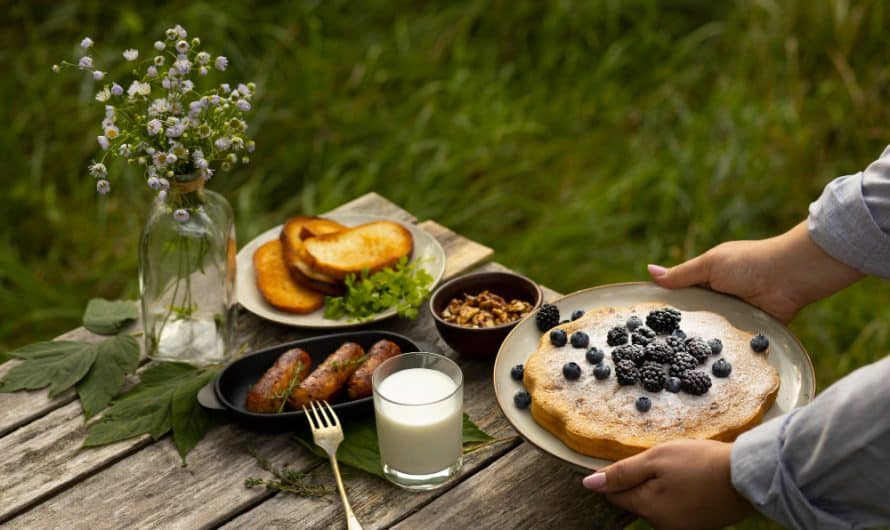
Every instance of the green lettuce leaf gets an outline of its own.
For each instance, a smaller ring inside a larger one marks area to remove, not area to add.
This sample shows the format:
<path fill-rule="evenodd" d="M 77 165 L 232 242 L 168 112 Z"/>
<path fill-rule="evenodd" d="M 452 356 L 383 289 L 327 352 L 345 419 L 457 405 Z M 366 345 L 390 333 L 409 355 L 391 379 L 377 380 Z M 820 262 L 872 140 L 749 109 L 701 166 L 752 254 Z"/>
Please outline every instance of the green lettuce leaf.
<path fill-rule="evenodd" d="M 83 325 L 91 332 L 102 335 L 114 335 L 139 316 L 139 309 L 135 301 L 111 301 L 100 298 L 90 299 L 83 317 Z"/>

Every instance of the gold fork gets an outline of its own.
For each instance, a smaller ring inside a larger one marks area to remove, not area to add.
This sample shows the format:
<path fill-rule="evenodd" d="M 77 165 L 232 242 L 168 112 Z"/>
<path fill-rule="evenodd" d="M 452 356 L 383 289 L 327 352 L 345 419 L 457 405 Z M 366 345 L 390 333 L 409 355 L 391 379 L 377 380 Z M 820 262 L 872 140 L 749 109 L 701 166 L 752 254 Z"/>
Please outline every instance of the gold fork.
<path fill-rule="evenodd" d="M 310 424 L 315 444 L 327 452 L 332 466 L 343 505 L 346 513 L 348 530 L 363 530 L 354 514 L 347 498 L 336 458 L 336 450 L 344 438 L 343 431 L 337 416 L 326 400 L 319 403 L 310 401 L 311 415 L 304 404 L 302 408 Z"/>

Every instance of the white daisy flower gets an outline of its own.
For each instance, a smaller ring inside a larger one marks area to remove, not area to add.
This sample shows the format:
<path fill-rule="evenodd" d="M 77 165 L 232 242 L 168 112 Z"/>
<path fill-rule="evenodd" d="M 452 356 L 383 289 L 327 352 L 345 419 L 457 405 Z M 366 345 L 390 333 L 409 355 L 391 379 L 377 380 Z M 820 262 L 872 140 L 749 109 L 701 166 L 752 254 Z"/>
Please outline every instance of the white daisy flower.
<path fill-rule="evenodd" d="M 93 67 L 93 61 L 91 57 L 89 56 L 84 56 L 80 58 L 79 63 L 78 63 L 80 68 L 88 69 Z"/>
<path fill-rule="evenodd" d="M 139 54 L 138 50 L 130 48 L 121 53 L 123 56 L 127 61 L 134 61 L 138 58 Z"/>
<path fill-rule="evenodd" d="M 147 179 L 147 183 L 150 188 L 154 190 L 159 190 L 161 186 L 159 179 L 155 176 L 152 176 Z"/>
<path fill-rule="evenodd" d="M 211 58 L 210 54 L 205 51 L 198 52 L 195 58 L 198 64 L 204 65 L 208 64 Z"/>
<path fill-rule="evenodd" d="M 228 59 L 224 56 L 218 56 L 215 61 L 215 68 L 220 71 L 225 71 L 229 63 L 228 64 Z"/>
<path fill-rule="evenodd" d="M 220 87 L 225 94 L 229 94 L 231 91 L 230 85 L 228 83 L 224 83 L 220 85 Z"/>
<path fill-rule="evenodd" d="M 153 162 L 156 167 L 161 168 L 168 164 L 168 156 L 166 152 L 163 151 L 159 151 L 154 154 L 153 158 Z"/>
<path fill-rule="evenodd" d="M 229 149 L 231 143 L 229 139 L 225 137 L 217 138 L 214 144 L 216 148 L 223 151 Z"/>
<path fill-rule="evenodd" d="M 180 53 L 186 53 L 189 49 L 190 48 L 189 43 L 184 40 L 180 40 L 175 44 L 176 50 Z"/>
<path fill-rule="evenodd" d="M 118 149 L 118 152 L 121 156 L 126 157 L 130 157 L 132 153 L 130 144 L 123 143 Z"/>
<path fill-rule="evenodd" d="M 97 93 L 95 97 L 96 101 L 104 103 L 105 102 L 110 98 L 111 94 L 111 92 L 106 87 L 98 92 Z"/>
<path fill-rule="evenodd" d="M 106 128 L 104 132 L 105 132 L 105 137 L 111 140 L 115 139 L 120 135 L 120 131 L 118 127 L 113 125 Z"/>
<path fill-rule="evenodd" d="M 96 186 L 98 192 L 103 195 L 109 193 L 111 189 L 109 181 L 104 179 L 99 179 Z"/>
<path fill-rule="evenodd" d="M 157 119 L 152 119 L 146 124 L 146 128 L 149 135 L 154 136 L 162 132 L 163 128 L 161 122 Z"/>
<path fill-rule="evenodd" d="M 239 99 L 236 104 L 236 107 L 243 112 L 245 112 L 249 111 L 251 107 L 249 102 L 247 100 L 243 99 Z"/>
<path fill-rule="evenodd" d="M 157 77 L 157 69 L 153 66 L 149 66 L 146 71 L 147 76 L 151 78 L 153 78 Z"/>
<path fill-rule="evenodd" d="M 166 44 L 162 41 L 156 41 L 154 44 L 154 49 L 158 51 L 162 51 L 166 48 Z"/>
<path fill-rule="evenodd" d="M 181 25 L 177 24 L 173 29 L 176 31 L 177 35 L 180 39 L 184 39 L 187 38 L 187 33 L 186 31 Z"/>
<path fill-rule="evenodd" d="M 194 83 L 190 80 L 187 79 L 182 82 L 182 93 L 186 93 L 194 89 Z"/>
<path fill-rule="evenodd" d="M 169 189 L 170 184 L 167 178 L 159 178 L 160 183 L 163 190 Z"/>
<path fill-rule="evenodd" d="M 97 178 L 101 178 L 107 176 L 107 168 L 103 163 L 99 162 L 95 162 L 89 166 L 88 170 L 91 175 Z"/>
<path fill-rule="evenodd" d="M 99 70 L 95 70 L 92 75 L 95 81 L 100 81 L 104 78 L 105 74 L 105 73 Z"/>
<path fill-rule="evenodd" d="M 174 219 L 182 223 L 189 221 L 190 216 L 188 211 L 184 209 L 177 209 L 174 213 Z"/>
<path fill-rule="evenodd" d="M 90 48 L 94 43 L 94 42 L 91 38 L 87 37 L 83 38 L 80 44 L 81 48 L 86 49 Z"/>
<path fill-rule="evenodd" d="M 153 62 L 155 66 L 160 66 L 164 65 L 165 61 L 165 57 L 158 55 L 153 58 Z"/>

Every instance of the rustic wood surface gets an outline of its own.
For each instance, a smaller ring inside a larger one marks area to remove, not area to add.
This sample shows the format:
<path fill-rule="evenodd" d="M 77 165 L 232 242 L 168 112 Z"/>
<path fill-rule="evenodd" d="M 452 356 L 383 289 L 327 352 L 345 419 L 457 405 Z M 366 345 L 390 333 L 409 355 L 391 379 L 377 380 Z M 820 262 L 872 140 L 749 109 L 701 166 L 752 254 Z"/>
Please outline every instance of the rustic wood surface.
<path fill-rule="evenodd" d="M 312 472 L 322 484 L 334 487 L 328 465 L 298 445 L 289 434 L 259 434 L 228 423 L 213 429 L 189 455 L 185 466 L 168 436 L 156 442 L 146 435 L 99 448 L 80 448 L 87 431 L 80 405 L 71 391 L 50 399 L 44 390 L 0 395 L 0 506 L 0 523 L 9 528 L 345 528 L 342 509 L 335 495 L 318 498 L 303 498 L 243 486 L 247 477 L 265 475 L 247 449 L 250 445 L 275 464 Z M 459 361 L 465 376 L 465 411 L 480 427 L 500 440 L 468 455 L 459 477 L 440 490 L 417 494 L 404 492 L 379 478 L 346 468 L 345 479 L 354 510 L 365 528 L 424 528 L 465 524 L 477 528 L 513 528 L 550 527 L 620 528 L 633 518 L 606 503 L 602 497 L 582 489 L 578 472 L 522 442 L 497 407 L 491 382 L 491 361 L 461 359 L 440 340 L 426 307 L 412 323 L 395 319 L 367 326 L 406 334 Z M 442 244 L 447 256 L 445 279 L 481 265 L 493 252 L 431 220 L 418 224 Z M 237 325 L 237 343 L 255 349 L 319 333 L 270 323 L 242 310 Z M 342 205 L 334 211 L 367 213 L 415 223 L 415 216 L 373 192 Z M 58 338 L 73 340 L 94 340 L 99 338 L 80 327 Z M 524 491 L 534 491 L 535 502 L 516 503 Z M 488 263 L 482 270 L 502 270 L 500 264 Z M 15 361 L 0 366 L 0 374 L 7 372 Z"/>

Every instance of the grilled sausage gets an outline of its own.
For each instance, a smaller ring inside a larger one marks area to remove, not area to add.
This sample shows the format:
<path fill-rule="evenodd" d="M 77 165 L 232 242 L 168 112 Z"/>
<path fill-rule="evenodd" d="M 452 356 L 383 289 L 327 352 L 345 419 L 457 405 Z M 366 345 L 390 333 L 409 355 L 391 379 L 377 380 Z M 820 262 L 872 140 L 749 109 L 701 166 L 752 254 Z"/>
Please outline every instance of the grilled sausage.
<path fill-rule="evenodd" d="M 253 412 L 270 413 L 279 412 L 287 396 L 288 387 L 292 388 L 303 381 L 310 371 L 312 360 L 308 353 L 298 347 L 287 351 L 280 355 L 276 361 L 250 389 L 247 395 L 245 405 L 248 410 Z"/>
<path fill-rule="evenodd" d="M 391 357 L 401 354 L 400 346 L 391 341 L 384 339 L 374 344 L 368 352 L 367 358 L 350 378 L 347 383 L 347 396 L 351 399 L 355 399 L 367 397 L 372 394 L 372 390 L 371 377 L 374 371 L 382 362 Z"/>
<path fill-rule="evenodd" d="M 313 401 L 329 400 L 341 389 L 349 378 L 357 369 L 365 352 L 361 346 L 355 343 L 348 342 L 343 344 L 320 365 L 293 391 L 288 399 L 288 403 L 295 409 L 299 409 Z"/>

